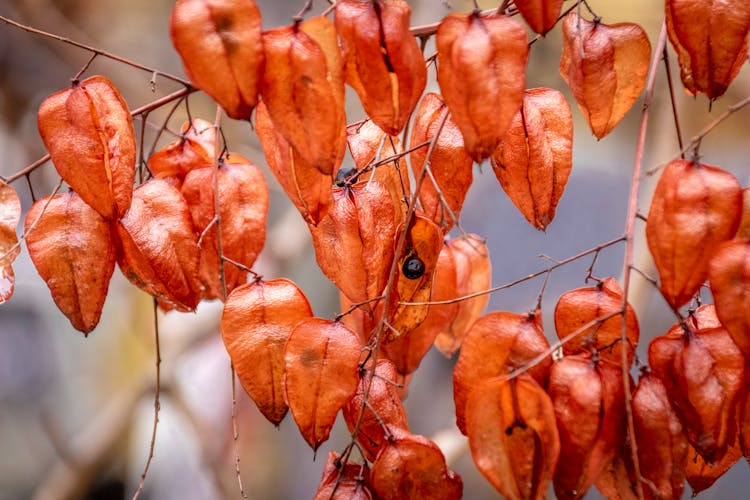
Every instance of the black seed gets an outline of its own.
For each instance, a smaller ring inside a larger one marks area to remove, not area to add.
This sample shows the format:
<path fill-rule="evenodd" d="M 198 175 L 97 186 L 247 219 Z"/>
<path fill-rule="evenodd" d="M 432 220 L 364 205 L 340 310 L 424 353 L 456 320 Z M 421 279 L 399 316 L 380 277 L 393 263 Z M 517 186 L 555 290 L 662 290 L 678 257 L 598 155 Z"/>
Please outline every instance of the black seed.
<path fill-rule="evenodd" d="M 414 280 L 420 278 L 424 274 L 425 270 L 425 266 L 422 260 L 414 255 L 410 255 L 404 262 L 402 266 L 402 272 L 407 279 Z"/>
<path fill-rule="evenodd" d="M 338 170 L 335 181 L 335 184 L 340 187 L 344 186 L 349 177 L 356 172 L 356 169 L 352 167 L 342 167 Z"/>

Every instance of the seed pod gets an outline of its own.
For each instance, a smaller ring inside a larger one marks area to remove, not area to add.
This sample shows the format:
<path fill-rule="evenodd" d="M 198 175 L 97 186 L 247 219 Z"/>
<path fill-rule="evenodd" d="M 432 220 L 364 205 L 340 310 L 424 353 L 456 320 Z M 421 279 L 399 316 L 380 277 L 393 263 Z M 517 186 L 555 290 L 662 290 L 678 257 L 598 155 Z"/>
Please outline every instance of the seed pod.
<path fill-rule="evenodd" d="M 651 48 L 647 35 L 641 27 L 633 23 L 620 23 L 609 25 L 599 22 L 589 22 L 571 11 L 563 21 L 563 49 L 560 64 L 560 74 L 569 86 L 594 135 L 599 139 L 607 135 L 633 106 L 645 86 L 651 54 Z"/>
<path fill-rule="evenodd" d="M 497 376 L 506 375 L 547 350 L 549 345 L 542 328 L 540 310 L 525 314 L 516 314 L 508 312 L 491 312 L 475 321 L 464 337 L 459 357 L 453 372 L 453 389 L 457 428 L 466 435 L 466 405 L 471 391 L 483 381 Z M 529 373 L 542 388 L 546 386 L 552 359 L 547 357 L 543 362 L 529 369 Z"/>
<path fill-rule="evenodd" d="M 450 14 L 443 19 L 436 32 L 436 42 L 438 57 L 438 82 L 444 99 L 458 128 L 462 133 L 466 150 L 474 161 L 479 162 L 489 157 L 496 149 L 522 103 L 528 52 L 528 41 L 526 31 L 522 23 L 512 18 L 496 14 L 482 17 L 473 12 L 472 14 Z"/>
<path fill-rule="evenodd" d="M 297 323 L 287 341 L 285 351 L 284 394 L 298 428 L 309 445 L 316 451 L 322 442 L 326 441 L 338 413 L 355 392 L 359 380 L 358 373 L 361 345 L 356 335 L 342 324 L 318 318 L 308 318 Z"/>
<path fill-rule="evenodd" d="M 745 357 L 750 361 L 750 317 L 748 317 L 747 305 L 750 298 L 750 239 L 735 239 L 720 245 L 711 259 L 709 269 L 709 277 L 711 290 L 715 304 L 717 316 Z"/>
<path fill-rule="evenodd" d="M 666 24 L 669 37 L 678 56 L 683 84 L 686 90 L 693 95 L 703 91 L 711 101 L 722 96 L 747 59 L 747 37 L 750 26 L 750 5 L 746 2 L 703 2 L 699 0 L 666 0 L 665 5 Z M 697 19 L 710 19 L 710 23 L 695 23 Z"/>
<path fill-rule="evenodd" d="M 274 126 L 304 160 L 328 176 L 335 173 L 343 158 L 345 143 L 343 61 L 340 54 L 335 29 L 332 22 L 326 18 L 318 16 L 307 21 L 290 26 L 275 28 L 263 33 L 263 42 L 266 59 L 266 66 L 262 81 L 262 95 Z"/>
<path fill-rule="evenodd" d="M 106 219 L 110 220 L 122 217 L 130 206 L 135 176 L 136 142 L 131 115 L 124 100 L 111 82 L 102 76 L 93 76 L 47 97 L 40 106 L 38 114 L 38 125 L 41 137 L 59 174 L 82 199 Z"/>
<path fill-rule="evenodd" d="M 264 55 L 261 37 L 262 25 L 261 14 L 253 0 L 178 0 L 173 7 L 170 20 L 170 35 L 174 46 L 181 58 L 185 71 L 192 83 L 213 98 L 232 118 L 249 120 L 258 101 L 259 85 L 264 65 Z"/>
<path fill-rule="evenodd" d="M 28 211 L 25 221 L 26 242 L 30 257 L 37 271 L 49 288 L 56 305 L 76 329 L 87 334 L 95 328 L 99 321 L 113 271 L 116 257 L 109 224 L 74 192 L 38 199 Z M 30 229 L 36 220 L 36 225 Z"/>
<path fill-rule="evenodd" d="M 419 194 L 419 199 L 425 213 L 444 229 L 446 233 L 451 229 L 456 221 L 453 217 L 458 218 L 465 198 L 472 181 L 472 171 L 473 161 L 464 148 L 463 136 L 448 113 L 433 148 L 429 161 L 430 170 L 437 186 L 433 184 L 432 179 L 428 176 L 423 180 Z M 425 142 L 434 140 L 447 109 L 445 103 L 437 93 L 427 93 L 423 98 L 418 109 L 412 128 L 410 143 L 413 148 Z M 412 172 L 417 180 L 423 175 L 427 158 L 428 147 L 422 147 L 410 152 Z M 442 204 L 438 192 L 438 188 L 453 215 L 448 212 Z"/>
<path fill-rule="evenodd" d="M 236 288 L 227 299 L 221 319 L 221 332 L 223 341 L 242 386 L 266 418 L 277 427 L 285 415 L 288 408 L 284 395 L 283 375 L 285 363 L 284 359 L 286 342 L 297 323 L 313 316 L 312 310 L 303 292 L 291 281 L 284 279 L 254 281 Z"/>
<path fill-rule="evenodd" d="M 406 1 L 400 0 L 379 0 L 371 2 L 363 2 L 356 0 L 343 0 L 335 3 L 335 26 L 340 37 L 345 66 L 345 81 L 357 92 L 368 116 L 381 128 L 391 135 L 400 134 L 426 85 L 426 70 L 422 53 L 416 39 L 409 31 L 411 9 Z"/>
<path fill-rule="evenodd" d="M 648 356 L 653 375 L 659 378 L 664 385 L 679 416 L 689 442 L 706 461 L 711 462 L 721 460 L 730 445 L 737 428 L 738 407 L 744 388 L 745 360 L 724 327 L 704 328 L 691 316 L 682 324 L 674 325 L 667 334 L 655 338 L 649 345 Z"/>
<path fill-rule="evenodd" d="M 741 459 L 743 455 L 736 435 L 723 457 L 714 463 L 707 462 L 692 446 L 688 445 L 688 458 L 685 473 L 686 479 L 692 490 L 692 497 L 697 496 L 701 492 L 709 488 L 726 472 L 736 463 Z"/>
<path fill-rule="evenodd" d="M 343 464 L 339 455 L 330 450 L 323 472 L 322 477 L 313 500 L 373 500 L 374 496 L 369 485 L 370 481 L 370 471 L 366 464 L 355 464 L 351 460 Z"/>
<path fill-rule="evenodd" d="M 735 234 L 741 217 L 742 197 L 741 186 L 733 175 L 717 167 L 684 160 L 674 160 L 666 166 L 654 192 L 646 228 L 647 242 L 660 277 L 660 290 L 671 307 L 676 308 L 688 302 L 708 277 L 709 263 L 721 243 L 732 238 Z"/>
<path fill-rule="evenodd" d="M 20 201 L 15 191 L 10 185 L 0 180 L 0 305 L 9 300 L 13 293 L 15 278 L 11 265 L 20 252 L 16 230 L 21 214 L 21 206 Z"/>
<path fill-rule="evenodd" d="M 560 443 L 552 401 L 531 375 L 524 374 L 510 380 L 498 377 L 485 380 L 472 391 L 466 406 L 466 425 L 472 456 L 477 467 L 498 492 L 506 499 L 544 499 L 555 470 L 560 450 Z"/>
<path fill-rule="evenodd" d="M 180 192 L 167 181 L 159 179 L 150 179 L 135 190 L 131 207 L 124 217 L 115 223 L 118 248 L 118 263 L 124 275 L 133 283 L 147 293 L 181 311 L 193 311 L 201 298 L 202 288 L 198 277 L 199 263 L 198 237 L 194 231 L 188 205 Z"/>
<path fill-rule="evenodd" d="M 514 3 L 524 19 L 535 32 L 543 35 L 553 28 L 556 23 L 562 9 L 563 0 L 514 0 Z"/>
<path fill-rule="evenodd" d="M 205 297 L 222 299 L 236 287 L 246 281 L 247 272 L 228 261 L 223 264 L 225 290 L 220 277 L 220 258 L 227 258 L 247 268 L 251 268 L 265 243 L 266 223 L 269 201 L 268 189 L 260 169 L 239 155 L 232 154 L 220 160 L 217 168 L 206 167 L 193 170 L 185 178 L 182 193 L 188 204 L 194 229 L 201 237 L 200 279 L 205 289 Z M 221 226 L 221 246 L 222 254 L 220 257 L 217 230 Z M 219 219 L 217 223 L 215 212 L 216 204 L 215 196 L 218 196 Z M 218 193 L 214 193 L 214 173 L 216 177 Z"/>
<path fill-rule="evenodd" d="M 187 121 L 182 125 L 180 137 L 163 148 L 155 152 L 148 160 L 148 167 L 153 176 L 157 178 L 163 178 L 176 177 L 180 179 L 184 178 L 191 170 L 212 165 L 215 159 L 216 151 L 216 127 L 211 123 L 196 117 L 191 121 Z"/>
<path fill-rule="evenodd" d="M 523 105 L 514 118 L 498 149 L 493 154 L 493 170 L 503 189 L 519 210 L 534 227 L 544 230 L 554 217 L 557 205 L 562 195 L 572 167 L 572 149 L 573 127 L 571 111 L 563 95 L 555 89 L 537 88 L 524 91 Z"/>
<path fill-rule="evenodd" d="M 622 290 L 614 278 L 607 278 L 593 287 L 585 287 L 566 292 L 559 298 L 555 310 L 555 326 L 558 337 L 562 339 L 572 334 L 591 322 L 620 311 L 623 303 Z M 623 316 L 618 315 L 589 327 L 564 344 L 563 351 L 566 355 L 586 353 L 594 349 L 601 358 L 617 364 L 621 363 L 623 347 L 621 341 Z M 628 303 L 626 308 L 625 321 L 626 347 L 628 363 L 632 362 L 639 338 L 639 325 L 633 307 Z"/>

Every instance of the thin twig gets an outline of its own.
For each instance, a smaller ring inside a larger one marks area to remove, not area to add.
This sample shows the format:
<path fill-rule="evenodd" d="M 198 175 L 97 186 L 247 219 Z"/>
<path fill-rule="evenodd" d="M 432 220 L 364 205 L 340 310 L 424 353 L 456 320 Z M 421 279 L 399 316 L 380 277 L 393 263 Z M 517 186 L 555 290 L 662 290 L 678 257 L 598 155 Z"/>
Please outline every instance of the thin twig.
<path fill-rule="evenodd" d="M 155 391 L 154 402 L 154 418 L 148 456 L 138 487 L 132 497 L 132 500 L 136 500 L 142 492 L 150 465 L 154 456 L 157 429 L 159 420 L 161 380 L 161 357 L 159 337 L 158 310 L 158 304 L 156 298 L 153 298 L 154 327 L 155 339 L 156 369 Z"/>
<path fill-rule="evenodd" d="M 643 109 L 636 149 L 630 189 L 625 231 L 626 240 L 623 273 L 623 292 L 621 322 L 621 334 L 622 346 L 626 345 L 627 339 L 626 308 L 627 308 L 631 274 L 633 263 L 635 222 L 638 211 L 638 194 L 640 185 L 642 161 L 649 118 L 649 113 L 654 93 L 655 79 L 660 57 L 666 46 L 666 24 L 663 22 L 656 48 L 649 72 L 649 76 L 645 90 Z M 628 368 L 627 349 L 621 348 L 622 381 L 625 397 L 625 406 L 627 422 L 627 429 L 630 440 L 631 457 L 635 476 L 638 480 L 636 484 L 636 493 L 639 499 L 644 499 L 641 477 L 634 423 L 632 411 L 632 396 L 630 388 L 630 377 Z"/>
<path fill-rule="evenodd" d="M 237 418 L 236 413 L 237 402 L 236 397 L 236 381 L 235 370 L 232 363 L 230 363 L 231 373 L 231 386 L 232 396 L 231 417 L 233 436 L 234 460 L 235 472 L 240 492 L 242 498 L 247 498 L 245 491 L 240 469 L 240 462 L 239 445 L 238 441 L 239 435 Z"/>
<path fill-rule="evenodd" d="M 671 105 L 673 114 L 675 129 L 680 150 L 683 150 L 684 147 L 682 134 L 676 102 L 672 76 L 670 67 L 668 51 L 665 44 L 662 59 L 663 57 L 665 71 L 667 79 Z M 684 153 L 681 153 L 681 158 L 684 159 Z"/>

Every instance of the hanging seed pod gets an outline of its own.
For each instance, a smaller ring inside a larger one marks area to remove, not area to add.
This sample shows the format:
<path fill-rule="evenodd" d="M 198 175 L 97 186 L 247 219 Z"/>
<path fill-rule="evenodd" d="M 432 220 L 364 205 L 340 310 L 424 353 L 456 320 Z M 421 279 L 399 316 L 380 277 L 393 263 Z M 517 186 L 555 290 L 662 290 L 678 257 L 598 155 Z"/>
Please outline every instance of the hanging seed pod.
<path fill-rule="evenodd" d="M 116 254 L 109 224 L 74 192 L 37 200 L 28 211 L 25 221 L 26 243 L 32 261 L 37 271 L 49 288 L 56 305 L 76 329 L 87 334 L 95 328 L 99 321 L 116 260 Z M 30 229 L 35 220 L 37 225 Z"/>
<path fill-rule="evenodd" d="M 747 305 L 750 298 L 750 239 L 735 239 L 721 245 L 711 259 L 709 269 L 709 278 L 711 290 L 715 304 L 717 316 L 745 357 L 750 361 L 750 317 L 748 317 Z"/>
<path fill-rule="evenodd" d="M 560 74 L 569 86 L 594 135 L 600 140 L 616 126 L 637 100 L 645 86 L 651 54 L 651 47 L 645 31 L 635 23 L 620 23 L 609 25 L 599 22 L 590 22 L 582 18 L 575 12 L 570 12 L 563 21 L 563 49 L 560 64 Z"/>
<path fill-rule="evenodd" d="M 572 168 L 572 149 L 573 127 L 571 111 L 563 95 L 555 89 L 537 88 L 524 91 L 523 105 L 514 118 L 498 149 L 493 154 L 493 170 L 503 189 L 514 204 L 534 227 L 543 231 L 553 219 Z"/>
<path fill-rule="evenodd" d="M 666 26 L 669 38 L 678 56 L 683 84 L 686 90 L 693 95 L 703 91 L 711 101 L 724 94 L 727 88 L 738 73 L 747 58 L 747 37 L 750 26 L 750 5 L 746 2 L 703 2 L 699 0 L 666 0 L 665 5 Z M 696 23 L 697 19 L 711 20 L 707 23 Z"/>
<path fill-rule="evenodd" d="M 443 19 L 436 32 L 436 42 L 438 57 L 438 80 L 443 98 L 451 113 L 452 119 L 462 133 L 466 150 L 474 161 L 480 162 L 489 157 L 496 149 L 521 105 L 525 86 L 525 72 L 528 55 L 528 41 L 526 31 L 522 23 L 512 18 L 495 14 L 482 17 L 476 13 L 468 14 L 450 14 Z"/>
<path fill-rule="evenodd" d="M 16 231 L 21 215 L 21 206 L 20 201 L 14 189 L 4 182 L 0 180 L 0 305 L 9 300 L 13 294 L 15 281 L 15 276 L 11 265 L 20 252 Z"/>
<path fill-rule="evenodd" d="M 330 450 L 323 472 L 322 477 L 313 500 L 374 500 L 370 485 L 370 471 L 367 464 L 357 464 L 349 461 L 343 465 L 340 455 Z"/>
<path fill-rule="evenodd" d="M 173 7 L 170 20 L 170 35 L 174 46 L 181 58 L 185 71 L 192 83 L 213 98 L 231 118 L 249 120 L 258 101 L 259 85 L 264 66 L 264 54 L 261 36 L 262 26 L 261 14 L 253 0 L 178 0 Z"/>
<path fill-rule="evenodd" d="M 228 296 L 221 319 L 221 331 L 224 344 L 242 386 L 266 418 L 277 427 L 286 414 L 288 408 L 284 395 L 283 378 L 284 374 L 286 342 L 298 322 L 313 316 L 309 302 L 301 290 L 291 281 L 284 279 L 277 279 L 267 281 L 259 280 L 238 287 Z"/>
<path fill-rule="evenodd" d="M 335 26 L 340 37 L 345 65 L 345 81 L 357 92 L 367 114 L 378 126 L 391 135 L 400 133 L 417 103 L 426 83 L 426 70 L 422 53 L 416 39 L 410 32 L 410 8 L 407 2 L 400 0 L 379 0 L 371 2 L 363 2 L 356 0 L 343 0 L 335 3 Z"/>
<path fill-rule="evenodd" d="M 710 261 L 721 243 L 732 238 L 735 234 L 741 217 L 742 197 L 741 187 L 733 175 L 717 167 L 685 160 L 674 160 L 666 166 L 654 192 L 646 228 L 647 242 L 660 277 L 660 289 L 669 306 L 676 308 L 688 302 L 699 289 L 708 276 Z"/>
<path fill-rule="evenodd" d="M 563 0 L 514 0 L 514 3 L 524 19 L 535 32 L 543 35 L 553 28 L 557 21 L 562 9 Z"/>
<path fill-rule="evenodd" d="M 38 126 L 41 137 L 59 174 L 84 201 L 106 219 L 112 220 L 123 216 L 130 206 L 135 178 L 136 143 L 132 120 L 127 105 L 114 85 L 103 76 L 93 76 L 47 97 L 40 106 L 38 113 Z"/>
<path fill-rule="evenodd" d="M 148 162 L 148 167 L 153 176 L 157 178 L 165 178 L 176 177 L 182 180 L 191 170 L 212 165 L 216 157 L 216 127 L 211 123 L 196 117 L 191 121 L 187 121 L 182 125 L 180 137 L 149 157 Z"/>

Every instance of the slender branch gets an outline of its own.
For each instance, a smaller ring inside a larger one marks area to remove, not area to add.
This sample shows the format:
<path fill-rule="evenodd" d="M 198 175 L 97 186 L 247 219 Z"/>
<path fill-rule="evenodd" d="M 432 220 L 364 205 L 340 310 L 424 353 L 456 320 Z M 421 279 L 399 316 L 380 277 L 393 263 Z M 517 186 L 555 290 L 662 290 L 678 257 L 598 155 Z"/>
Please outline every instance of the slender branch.
<path fill-rule="evenodd" d="M 231 417 L 233 436 L 234 459 L 235 471 L 236 476 L 240 492 L 242 498 L 247 498 L 245 491 L 240 469 L 240 462 L 239 445 L 238 441 L 239 435 L 236 411 L 237 404 L 236 395 L 236 379 L 234 366 L 230 362 L 231 374 L 231 386 L 232 396 Z"/>
<path fill-rule="evenodd" d="M 663 21 L 656 49 L 652 60 L 645 92 L 641 123 L 638 137 L 631 182 L 625 232 L 626 241 L 623 274 L 623 298 L 621 318 L 621 340 L 626 346 L 627 338 L 626 312 L 633 263 L 635 222 L 638 212 L 638 195 L 640 184 L 642 163 L 651 105 L 653 99 L 656 73 L 658 68 L 659 60 L 666 46 L 666 25 Z M 641 476 L 632 410 L 632 396 L 630 388 L 630 378 L 628 368 L 627 349 L 621 349 L 622 381 L 625 397 L 625 405 L 628 435 L 630 440 L 631 457 L 635 476 L 638 480 L 636 484 L 636 493 L 639 499 L 644 499 L 642 485 L 640 480 Z"/>
<path fill-rule="evenodd" d="M 154 418 L 148 456 L 138 487 L 132 497 L 132 500 L 136 500 L 140 495 L 144 486 L 145 482 L 154 454 L 157 429 L 159 420 L 161 380 L 161 357 L 159 337 L 158 310 L 158 304 L 156 298 L 153 298 L 154 327 L 155 337 L 156 371 L 155 391 L 154 402 Z"/>
<path fill-rule="evenodd" d="M 662 59 L 663 57 L 665 71 L 667 79 L 671 105 L 673 114 L 675 129 L 680 150 L 684 149 L 683 139 L 676 102 L 672 76 L 670 67 L 668 51 L 665 44 Z M 681 153 L 681 156 L 684 160 L 684 153 Z"/>
<path fill-rule="evenodd" d="M 152 68 L 117 55 L 70 39 L 62 36 L 51 33 L 26 25 L 20 23 L 4 16 L 0 15 L 0 20 L 9 25 L 31 33 L 62 42 L 88 51 L 96 55 L 102 56 L 119 62 L 127 65 L 156 75 L 160 75 L 168 79 L 182 84 L 188 87 L 191 86 L 190 82 L 177 76 Z"/>

